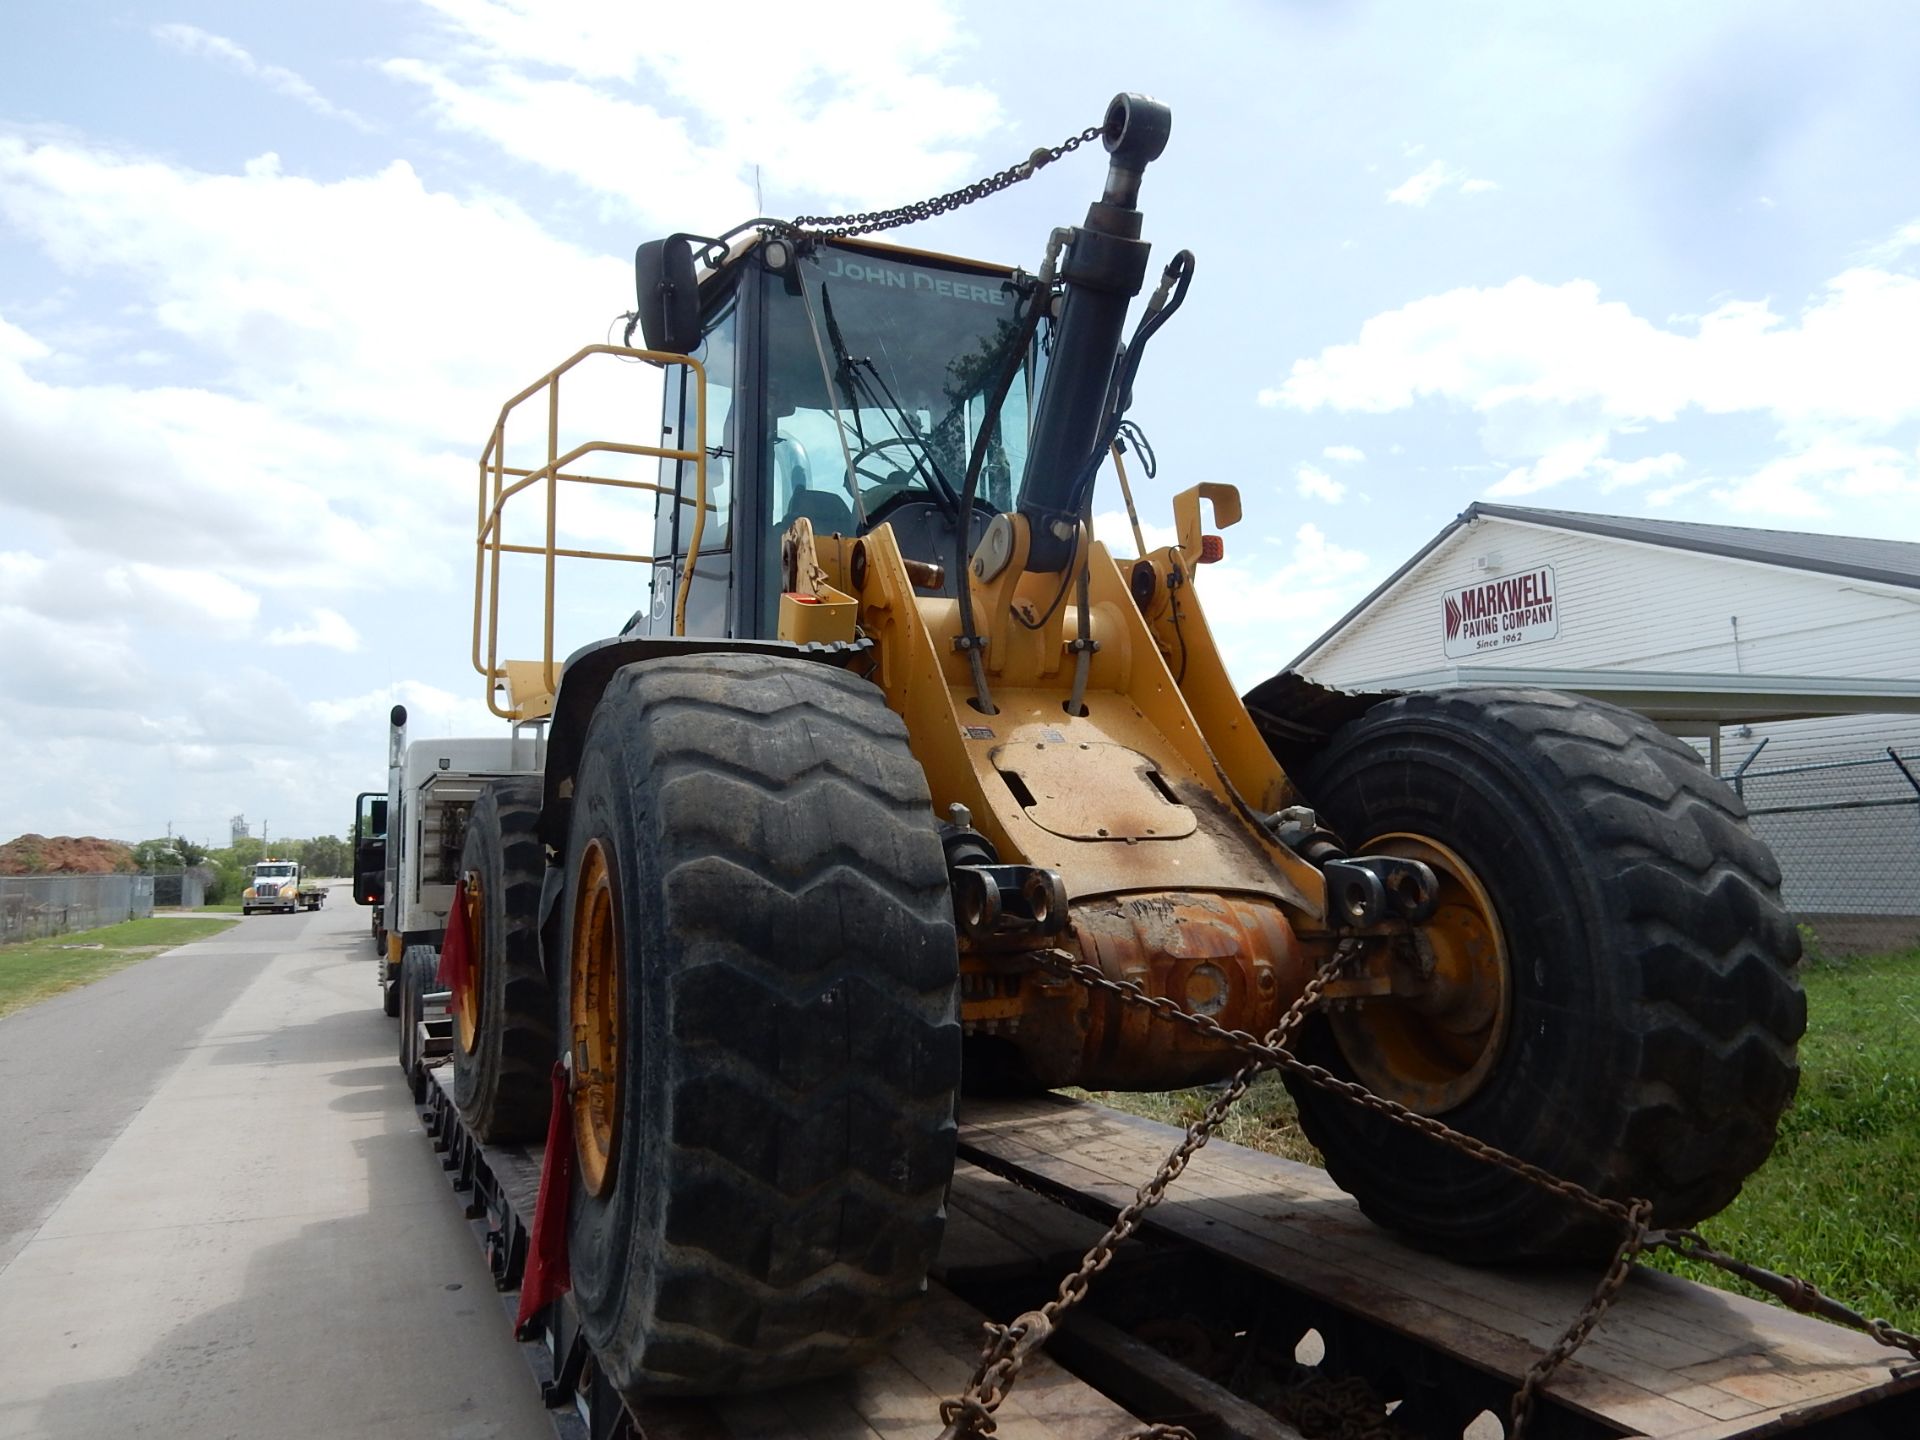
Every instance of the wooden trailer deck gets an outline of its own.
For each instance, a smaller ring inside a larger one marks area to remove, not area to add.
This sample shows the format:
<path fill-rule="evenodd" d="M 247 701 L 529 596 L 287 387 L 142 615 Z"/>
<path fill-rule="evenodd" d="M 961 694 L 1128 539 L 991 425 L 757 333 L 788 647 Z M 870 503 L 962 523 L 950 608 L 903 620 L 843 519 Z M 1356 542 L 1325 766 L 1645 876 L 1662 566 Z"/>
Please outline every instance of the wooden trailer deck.
<path fill-rule="evenodd" d="M 1321 1170 L 1216 1141 L 1201 1152 L 1150 1218 L 1151 1229 L 1238 1267 L 1249 1268 L 1316 1305 L 1340 1310 L 1499 1380 L 1510 1392 L 1541 1350 L 1553 1343 L 1590 1296 L 1594 1272 L 1471 1269 L 1414 1249 L 1369 1222 Z M 1644 1434 L 1666 1440 L 1715 1440 L 1783 1433 L 1904 1393 L 1903 1424 L 1888 1435 L 1920 1435 L 1920 1364 L 1855 1332 L 1641 1266 L 1587 1343 L 1555 1376 L 1545 1394 L 1614 1434 Z M 961 1153 L 1027 1183 L 1099 1200 L 1111 1210 L 1126 1202 L 1179 1139 L 1179 1130 L 1100 1107 L 1046 1099 L 969 1106 Z M 1045 1215 L 1024 1204 L 1012 1215 L 1003 1195 L 991 1213 L 955 1186 L 962 1213 L 1031 1247 Z M 963 1224 L 954 1243 L 972 1243 Z"/>
<path fill-rule="evenodd" d="M 1502 1418 L 1524 1371 L 1588 1300 L 1595 1275 L 1468 1268 L 1413 1250 L 1363 1218 L 1321 1171 L 1216 1141 L 1201 1152 L 1088 1299 L 1039 1354 L 997 1414 L 1002 1440 L 1119 1440 L 1150 1420 L 1186 1424 L 1200 1439 L 1298 1440 L 1301 1432 L 1251 1399 L 1317 1374 L 1357 1375 L 1389 1402 L 1401 1434 L 1457 1438 L 1483 1411 Z M 1044 1098 L 970 1103 L 965 1108 L 947 1232 L 928 1302 L 883 1360 L 849 1376 L 774 1393 L 654 1403 L 626 1415 L 596 1387 L 564 1302 L 549 1308 L 544 1334 L 525 1345 L 563 1435 L 618 1440 L 869 1440 L 939 1433 L 938 1402 L 960 1393 L 976 1362 L 986 1318 L 1006 1321 L 1050 1296 L 1061 1277 L 1165 1156 L 1181 1132 L 1090 1103 Z M 1920 1367 L 1862 1335 L 1643 1268 L 1577 1356 L 1558 1372 L 1538 1407 L 1530 1434 L 1536 1440 L 1645 1435 L 1655 1440 L 1904 1440 L 1920 1436 Z M 506 1291 L 517 1286 L 537 1182 L 539 1149 L 484 1147 L 467 1138 L 435 1071 L 421 1091 L 427 1122 Z M 1256 1352 L 1286 1356 L 1291 1373 L 1262 1379 L 1249 1364 Z M 1473 1435 L 1499 1435 L 1479 1418 Z"/>

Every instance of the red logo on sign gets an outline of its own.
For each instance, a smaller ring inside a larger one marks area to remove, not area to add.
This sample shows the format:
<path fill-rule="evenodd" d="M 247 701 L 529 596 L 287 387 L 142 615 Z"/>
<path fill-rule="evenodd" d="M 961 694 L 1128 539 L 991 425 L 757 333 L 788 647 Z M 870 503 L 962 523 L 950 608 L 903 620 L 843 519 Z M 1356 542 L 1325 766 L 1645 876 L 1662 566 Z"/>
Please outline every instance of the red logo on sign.
<path fill-rule="evenodd" d="M 1458 638 L 1462 623 L 1462 614 L 1459 602 L 1450 594 L 1444 601 L 1446 635 L 1449 639 Z"/>

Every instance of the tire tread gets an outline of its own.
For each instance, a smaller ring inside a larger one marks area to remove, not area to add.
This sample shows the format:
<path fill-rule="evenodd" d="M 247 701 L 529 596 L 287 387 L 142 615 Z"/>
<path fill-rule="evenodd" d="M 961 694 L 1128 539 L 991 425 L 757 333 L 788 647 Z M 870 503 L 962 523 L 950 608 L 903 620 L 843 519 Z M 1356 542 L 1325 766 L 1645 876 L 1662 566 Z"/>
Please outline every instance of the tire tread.
<path fill-rule="evenodd" d="M 1375 802 L 1392 781 L 1367 774 L 1362 762 L 1388 768 L 1396 754 L 1414 754 L 1425 736 L 1477 734 L 1542 793 L 1559 792 L 1558 813 L 1576 849 L 1568 856 L 1618 944 L 1614 962 L 1630 968 L 1626 1025 L 1642 1059 L 1603 1115 L 1585 1115 L 1595 1161 L 1581 1182 L 1612 1196 L 1642 1195 L 1654 1201 L 1656 1224 L 1691 1224 L 1725 1207 L 1771 1150 L 1780 1115 L 1798 1083 L 1796 1044 L 1805 1027 L 1805 1001 L 1794 973 L 1800 936 L 1779 900 L 1779 865 L 1748 829 L 1741 799 L 1703 767 L 1696 753 L 1637 714 L 1600 702 L 1529 689 L 1469 689 L 1407 696 L 1383 703 L 1341 732 L 1309 773 L 1307 784 L 1353 785 Z M 1423 1238 L 1469 1259 L 1592 1253 L 1602 1236 L 1578 1216 L 1562 1214 L 1529 1236 L 1475 1236 L 1468 1221 L 1434 1222 Z M 1303 1126 L 1325 1155 L 1330 1173 L 1376 1217 L 1423 1239 L 1422 1219 L 1371 1192 L 1367 1166 L 1346 1154 L 1342 1126 L 1311 1101 L 1301 1104 Z"/>
<path fill-rule="evenodd" d="M 482 975 L 492 988 L 483 1006 L 481 1038 L 472 1057 L 454 1046 L 456 1104 L 468 1125 L 487 1143 L 527 1143 L 544 1137 L 551 1107 L 550 1074 L 556 1052 L 554 997 L 541 957 L 537 923 L 545 854 L 537 833 L 544 785 L 538 776 L 491 781 L 472 810 L 459 868 L 483 870 L 489 911 L 497 891 L 500 932 L 488 966 L 503 966 L 502 973 Z"/>
<path fill-rule="evenodd" d="M 597 1341 L 616 1387 L 629 1394 L 710 1393 L 784 1385 L 842 1370 L 878 1352 L 922 1293 L 944 1220 L 944 1191 L 952 1170 L 960 1052 L 951 897 L 926 785 L 901 722 L 870 683 L 832 667 L 757 655 L 643 662 L 612 677 L 601 714 L 618 714 L 629 773 L 646 774 L 658 810 L 641 821 L 657 849 L 663 919 L 678 957 L 666 983 L 671 1123 L 651 1158 L 655 1173 L 672 1175 L 645 1305 L 626 1307 L 612 1345 Z"/>

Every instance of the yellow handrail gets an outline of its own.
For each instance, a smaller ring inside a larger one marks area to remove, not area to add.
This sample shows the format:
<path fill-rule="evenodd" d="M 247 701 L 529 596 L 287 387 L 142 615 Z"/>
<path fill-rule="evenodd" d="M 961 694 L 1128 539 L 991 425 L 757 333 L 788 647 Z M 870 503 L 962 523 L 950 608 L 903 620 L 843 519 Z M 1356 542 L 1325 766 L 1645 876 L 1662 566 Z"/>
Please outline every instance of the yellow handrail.
<path fill-rule="evenodd" d="M 487 681 L 487 704 L 494 715 L 510 719 L 532 718 L 525 703 L 503 708 L 496 699 L 497 684 L 509 675 L 499 656 L 500 558 L 504 553 L 544 557 L 544 607 L 540 677 L 548 708 L 558 687 L 553 650 L 557 559 L 564 558 L 655 564 L 660 557 L 650 553 L 595 551 L 557 545 L 558 490 L 560 481 L 676 495 L 677 503 L 694 507 L 692 532 L 676 587 L 672 634 L 685 634 L 686 610 L 708 509 L 706 470 L 706 371 L 694 357 L 603 344 L 588 346 L 504 403 L 480 459 L 476 530 L 476 558 L 472 664 Z M 685 368 L 694 378 L 695 445 L 683 449 L 610 441 L 590 441 L 559 453 L 559 379 L 595 354 Z M 696 489 L 691 501 L 675 488 L 652 482 L 593 475 L 566 469 L 593 452 L 693 463 Z M 510 467 L 505 464 L 506 429 L 515 409 L 545 390 L 547 398 L 546 463 L 538 468 Z M 503 538 L 503 513 L 509 499 L 545 483 L 545 539 L 542 545 L 508 544 Z"/>

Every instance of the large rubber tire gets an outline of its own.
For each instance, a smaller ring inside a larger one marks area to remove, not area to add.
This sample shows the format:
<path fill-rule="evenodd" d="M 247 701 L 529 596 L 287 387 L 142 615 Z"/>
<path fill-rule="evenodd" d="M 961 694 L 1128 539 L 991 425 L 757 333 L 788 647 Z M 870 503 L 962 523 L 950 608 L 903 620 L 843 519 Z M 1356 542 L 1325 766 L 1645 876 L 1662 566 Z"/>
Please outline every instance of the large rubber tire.
<path fill-rule="evenodd" d="M 1440 1117 L 1451 1125 L 1609 1197 L 1650 1199 L 1657 1225 L 1690 1225 L 1725 1207 L 1767 1155 L 1798 1080 L 1795 1044 L 1806 1026 L 1797 930 L 1780 904 L 1778 865 L 1747 827 L 1742 803 L 1683 745 L 1631 711 L 1546 691 L 1482 689 L 1409 696 L 1384 703 L 1341 730 L 1304 779 L 1309 800 L 1353 848 L 1395 831 L 1424 835 L 1457 853 L 1488 891 L 1508 948 L 1511 999 L 1502 1051 L 1477 1091 Z M 1377 1221 L 1453 1258 L 1486 1261 L 1606 1254 L 1619 1231 L 1508 1173 L 1468 1158 L 1290 1076 L 1304 1131 L 1323 1153 L 1331 1176 Z M 1301 1033 L 1303 1054 L 1349 1074 L 1330 1026 L 1319 1017 Z"/>
<path fill-rule="evenodd" d="M 538 777 L 491 782 L 474 804 L 463 840 L 459 873 L 478 875 L 481 891 L 479 934 L 471 937 L 478 971 L 479 1021 L 471 1053 L 461 1043 L 456 1019 L 453 1094 L 462 1118 L 480 1141 L 519 1144 L 544 1137 L 551 1107 L 550 1072 L 555 1059 L 554 996 L 541 959 L 537 921 L 545 857 L 537 832 L 543 785 Z"/>
<path fill-rule="evenodd" d="M 439 954 L 432 946 L 421 944 L 408 947 L 403 953 L 399 981 L 393 988 L 396 995 L 400 1019 L 398 1050 L 399 1064 L 407 1078 L 409 1088 L 418 1101 L 424 1094 L 424 1067 L 418 1044 L 419 1026 L 425 1018 L 425 996 L 436 988 Z"/>
<path fill-rule="evenodd" d="M 755 655 L 631 664 L 614 675 L 585 739 L 569 825 L 566 943 L 573 944 L 582 851 L 594 841 L 608 857 L 622 959 L 616 1160 L 601 1196 L 588 1195 L 577 1166 L 568 1233 L 573 1295 L 587 1334 L 612 1383 L 622 1394 L 723 1393 L 782 1385 L 849 1368 L 877 1354 L 922 1294 L 942 1230 L 956 1143 L 954 1112 L 960 1065 L 956 945 L 947 875 L 925 781 L 900 722 L 870 683 L 823 664 Z M 565 1017 L 573 983 L 572 964 L 560 968 Z"/>

